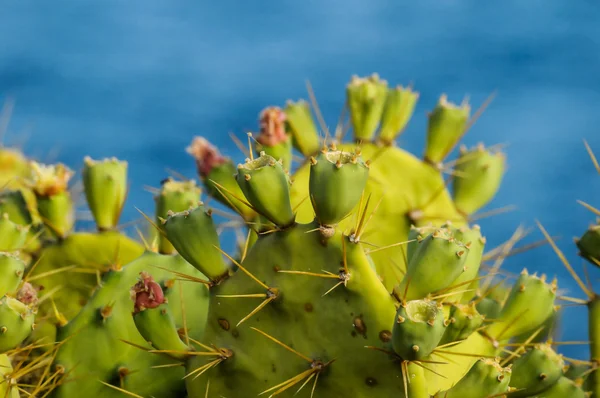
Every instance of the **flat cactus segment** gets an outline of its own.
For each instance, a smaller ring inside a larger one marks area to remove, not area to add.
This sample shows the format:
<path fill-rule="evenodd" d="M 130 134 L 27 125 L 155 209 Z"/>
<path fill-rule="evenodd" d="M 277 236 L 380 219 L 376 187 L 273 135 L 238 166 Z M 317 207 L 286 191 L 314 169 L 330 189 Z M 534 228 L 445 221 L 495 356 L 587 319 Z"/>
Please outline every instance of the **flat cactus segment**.
<path fill-rule="evenodd" d="M 386 81 L 380 79 L 378 75 L 374 75 L 364 78 L 353 76 L 346 89 L 347 97 L 347 102 L 350 112 L 350 116 L 356 141 L 368 142 L 372 140 L 379 124 L 386 101 L 388 89 Z"/>
<path fill-rule="evenodd" d="M 414 300 L 401 304 L 397 311 L 392 331 L 392 341 L 394 350 L 402 359 L 410 361 L 423 359 L 428 357 L 437 346 L 445 331 L 444 314 L 442 306 L 433 301 L 421 300 Z"/>
<path fill-rule="evenodd" d="M 449 312 L 448 324 L 439 345 L 444 345 L 453 342 L 465 340 L 483 324 L 484 318 L 481 314 L 478 313 L 474 303 L 468 304 L 470 305 L 457 304 L 452 305 Z"/>
<path fill-rule="evenodd" d="M 454 386 L 450 389 L 439 394 L 442 398 L 478 398 L 495 396 L 508 391 L 509 383 L 511 379 L 512 373 L 510 368 L 503 368 L 497 360 L 489 359 L 479 359 L 473 366 L 465 376 Z"/>
<path fill-rule="evenodd" d="M 120 267 L 138 257 L 144 252 L 144 248 L 133 240 L 116 232 L 107 231 L 99 234 L 85 233 L 77 233 L 69 235 L 66 239 L 44 248 L 32 275 L 35 279 L 36 284 L 42 286 L 48 291 L 59 289 L 52 297 L 59 311 L 68 319 L 72 319 L 86 302 L 97 285 L 99 276 L 111 269 Z M 39 311 L 44 314 L 52 312 L 50 302 L 46 301 Z"/>
<path fill-rule="evenodd" d="M 178 256 L 167 256 L 146 252 L 145 254 L 119 270 L 108 272 L 103 280 L 102 288 L 97 290 L 76 318 L 60 329 L 58 335 L 59 341 L 64 341 L 57 355 L 56 363 L 65 367 L 66 371 L 71 371 L 69 381 L 61 385 L 56 392 L 56 398 L 72 398 L 84 396 L 120 397 L 124 395 L 101 384 L 99 380 L 118 386 L 122 384 L 124 388 L 133 393 L 144 396 L 172 396 L 183 388 L 183 369 L 179 367 L 153 368 L 158 365 L 163 365 L 175 362 L 172 358 L 147 352 L 124 342 L 128 342 L 152 349 L 138 331 L 132 316 L 134 304 L 130 296 L 130 290 L 141 272 L 151 272 L 156 281 L 160 284 L 168 301 L 171 314 L 178 328 L 187 327 L 190 339 L 202 340 L 208 308 L 208 289 L 202 283 L 178 282 L 176 272 L 203 279 L 203 275 Z M 185 324 L 183 320 L 182 300 L 189 305 L 185 309 L 187 315 Z M 88 378 L 91 371 L 94 376 Z M 87 355 L 81 356 L 82 351 Z M 188 307 L 193 303 L 193 308 Z"/>
<path fill-rule="evenodd" d="M 513 377 L 509 385 L 519 390 L 510 394 L 516 397 L 528 397 L 542 392 L 553 386 L 563 374 L 564 361 L 561 356 L 556 353 L 549 344 L 541 344 L 536 346 L 518 358 L 513 363 Z"/>
<path fill-rule="evenodd" d="M 370 218 L 363 233 L 364 240 L 385 250 L 373 251 L 370 255 L 385 286 L 390 291 L 399 283 L 406 268 L 406 247 L 398 243 L 408 241 L 408 235 L 411 224 L 420 225 L 431 223 L 441 224 L 450 219 L 458 226 L 465 220 L 456 210 L 439 172 L 404 150 L 392 147 L 379 147 L 370 143 L 360 146 L 362 159 L 375 159 L 369 168 L 369 176 L 364 193 L 365 198 L 372 197 L 369 213 L 374 210 L 374 204 L 379 203 L 378 210 Z M 295 174 L 291 191 L 293 207 L 297 206 L 297 222 L 310 223 L 314 218 L 314 212 L 309 197 L 309 181 L 311 165 L 306 163 Z M 350 230 L 356 226 L 356 215 L 360 212 L 358 203 L 348 217 L 339 223 L 339 229 Z M 353 152 L 357 149 L 354 144 L 338 145 L 338 151 Z M 418 220 L 412 220 L 408 217 L 412 214 L 418 216 Z"/>
<path fill-rule="evenodd" d="M 35 317 L 33 308 L 13 298 L 6 296 L 0 299 L 0 353 L 3 353 L 14 348 L 24 341 L 31 333 L 34 327 L 34 321 Z"/>
<path fill-rule="evenodd" d="M 383 112 L 381 119 L 381 124 L 378 139 L 385 144 L 391 144 L 404 130 L 412 116 L 420 93 L 415 92 L 409 87 L 405 88 L 399 85 L 398 87 L 389 89 L 387 95 Z"/>
<path fill-rule="evenodd" d="M 471 109 L 467 103 L 464 103 L 459 106 L 449 102 L 446 96 L 442 95 L 439 100 L 437 105 L 429 115 L 426 145 L 424 159 L 434 165 L 439 165 L 443 161 L 456 145 L 466 131 Z"/>
<path fill-rule="evenodd" d="M 481 145 L 470 151 L 463 148 L 455 166 L 456 175 L 453 182 L 453 196 L 457 209 L 464 213 L 469 215 L 475 213 L 489 202 L 494 197 L 498 190 L 502 181 L 505 170 L 505 163 L 506 161 L 504 153 L 488 150 Z"/>
<path fill-rule="evenodd" d="M 293 138 L 293 146 L 305 156 L 309 156 L 317 152 L 320 148 L 319 135 L 315 124 L 311 114 L 310 105 L 305 101 L 301 100 L 296 102 L 288 101 L 284 110 L 286 115 L 286 124 L 288 129 L 291 133 Z"/>
<path fill-rule="evenodd" d="M 22 249 L 26 242 L 29 230 L 29 226 L 24 226 L 13 222 L 10 218 L 8 213 L 0 214 L 0 251 L 13 251 Z"/>
<path fill-rule="evenodd" d="M 486 329 L 486 333 L 492 338 L 498 340 L 506 340 L 524 333 L 531 332 L 535 330 L 551 315 L 554 310 L 555 293 L 557 288 L 555 284 L 547 284 L 544 277 L 542 278 L 522 272 L 518 279 L 513 286 L 498 318 L 498 322 L 491 325 Z M 531 305 L 535 302 L 535 306 Z"/>
<path fill-rule="evenodd" d="M 560 377 L 556 383 L 548 389 L 543 392 L 532 396 L 529 398 L 584 398 L 589 397 L 589 394 L 586 394 L 579 385 L 575 382 L 571 380 L 566 377 Z"/>
<path fill-rule="evenodd" d="M 579 250 L 581 256 L 586 259 L 590 262 L 600 268 L 600 224 L 590 226 L 580 239 L 576 239 L 576 244 Z"/>
<path fill-rule="evenodd" d="M 251 160 L 247 160 L 247 162 L 238 166 L 236 180 L 249 203 L 255 208 L 257 212 L 278 226 L 285 227 L 293 223 L 295 218 L 291 205 L 290 198 L 290 182 L 287 174 L 282 165 L 271 156 L 261 153 L 261 157 Z"/>
<path fill-rule="evenodd" d="M 205 275 L 212 280 L 220 280 L 228 275 L 229 269 L 225 264 L 221 253 L 219 249 L 219 241 L 217 232 L 210 211 L 206 210 L 202 203 L 195 208 L 177 213 L 170 213 L 169 217 L 165 220 L 162 226 L 168 239 L 180 255 L 193 266 Z"/>
<path fill-rule="evenodd" d="M 180 212 L 195 207 L 200 200 L 201 189 L 196 186 L 195 180 L 179 181 L 170 178 L 162 182 L 160 192 L 154 197 L 156 209 L 157 224 L 160 225 L 160 219 L 167 219 L 169 211 L 176 212 Z M 175 249 L 163 234 L 159 234 L 159 242 L 158 244 L 159 252 L 165 254 L 173 254 Z"/>
<path fill-rule="evenodd" d="M 15 293 L 19 286 L 23 277 L 25 269 L 25 263 L 15 254 L 6 253 L 0 252 L 0 297 L 2 297 L 8 293 Z"/>
<path fill-rule="evenodd" d="M 311 369 L 312 361 L 333 362 L 320 370 L 314 396 L 351 396 L 361 398 L 381 396 L 403 396 L 401 364 L 390 362 L 388 354 L 364 347 L 371 346 L 391 351 L 391 332 L 395 312 L 394 301 L 379 281 L 360 245 L 352 244 L 346 237 L 344 244 L 339 232 L 322 243 L 320 232 L 314 231 L 317 223 L 296 225 L 288 229 L 261 236 L 248 253 L 241 265 L 259 281 L 272 290 L 277 289 L 278 295 L 247 319 L 249 314 L 269 298 L 267 289 L 240 269 L 225 282 L 212 288 L 211 312 L 204 341 L 213 343 L 217 347 L 227 347 L 233 351 L 233 356 L 194 379 L 194 375 L 187 379 L 188 393 L 190 397 L 203 397 L 210 379 L 210 395 L 232 398 L 253 396 Z M 210 362 L 198 357 L 191 360 L 187 367 L 188 374 Z M 302 354 L 303 358 L 279 345 L 252 328 L 258 329 Z M 304 380 L 278 396 L 291 398 Z M 301 393 L 308 398 L 316 374 Z M 343 278 L 344 252 L 349 276 Z"/>
<path fill-rule="evenodd" d="M 93 215 L 99 230 L 109 230 L 116 227 L 124 205 L 128 190 L 127 181 L 128 166 L 126 162 L 120 161 L 115 158 L 97 161 L 87 157 L 84 160 L 84 167 L 82 173 L 85 194 L 88 205 Z"/>
<path fill-rule="evenodd" d="M 412 256 L 404 279 L 394 290 L 396 295 L 406 300 L 411 300 L 425 298 L 431 293 L 444 289 L 452 285 L 465 270 L 465 263 L 469 254 L 469 250 L 464 244 L 453 237 L 452 232 L 449 228 L 440 228 L 433 232 L 420 242 L 417 250 Z"/>

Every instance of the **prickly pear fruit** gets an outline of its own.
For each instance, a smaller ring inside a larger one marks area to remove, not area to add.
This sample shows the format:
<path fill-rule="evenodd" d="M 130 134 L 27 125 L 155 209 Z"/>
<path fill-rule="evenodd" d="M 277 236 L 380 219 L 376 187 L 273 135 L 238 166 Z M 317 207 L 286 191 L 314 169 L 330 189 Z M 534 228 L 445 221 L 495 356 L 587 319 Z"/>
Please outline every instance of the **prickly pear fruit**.
<path fill-rule="evenodd" d="M 563 376 L 559 378 L 557 382 L 553 384 L 550 388 L 536 395 L 530 396 L 530 398 L 584 398 L 589 397 L 589 394 L 586 394 L 578 384 L 568 378 Z"/>
<path fill-rule="evenodd" d="M 525 269 L 515 283 L 498 317 L 498 321 L 486 329 L 486 333 L 492 338 L 499 341 L 506 340 L 524 333 L 531 332 L 538 328 L 551 314 L 554 310 L 554 302 L 557 288 L 555 282 L 548 284 L 545 281 L 545 276 L 541 278 L 534 275 L 529 275 Z M 535 306 L 531 305 L 535 302 Z"/>
<path fill-rule="evenodd" d="M 412 256 L 408 266 L 407 272 L 402 282 L 394 290 L 397 296 L 409 300 L 423 298 L 432 293 L 448 287 L 464 272 L 465 262 L 470 251 L 464 244 L 453 237 L 452 232 L 449 228 L 441 228 L 436 230 L 420 242 L 417 250 Z"/>
<path fill-rule="evenodd" d="M 22 249 L 27 239 L 27 237 L 30 226 L 24 226 L 11 221 L 8 213 L 5 213 L 0 216 L 0 251 L 12 251 Z"/>
<path fill-rule="evenodd" d="M 0 301 L 0 353 L 5 352 L 14 348 L 26 339 L 31 333 L 34 327 L 34 320 L 35 316 L 32 308 L 14 298 L 4 296 Z"/>
<path fill-rule="evenodd" d="M 402 133 L 412 116 L 420 93 L 415 92 L 409 87 L 405 88 L 399 85 L 398 87 L 389 89 L 386 98 L 385 105 L 381 119 L 381 123 L 379 135 L 379 140 L 386 144 L 390 144 Z"/>
<path fill-rule="evenodd" d="M 8 293 L 14 293 L 17 289 L 23 277 L 25 268 L 25 263 L 15 254 L 0 252 L 0 297 L 1 297 Z"/>
<path fill-rule="evenodd" d="M 200 199 L 201 189 L 197 187 L 195 181 L 191 180 L 185 181 L 177 181 L 170 178 L 162 182 L 160 192 L 155 197 L 157 223 L 160 225 L 162 219 L 167 219 L 169 211 L 175 212 L 179 212 L 187 210 L 196 206 Z M 175 249 L 163 234 L 159 234 L 158 248 L 160 253 L 165 254 L 173 254 Z"/>
<path fill-rule="evenodd" d="M 168 351 L 169 355 L 175 358 L 185 358 L 185 353 L 190 349 L 180 340 L 173 317 L 170 312 L 161 287 L 147 272 L 141 272 L 139 281 L 133 287 L 130 293 L 134 303 L 133 318 L 137 329 L 147 342 L 157 349 Z"/>
<path fill-rule="evenodd" d="M 255 215 L 254 211 L 244 204 L 237 198 L 243 198 L 243 194 L 234 177 L 236 173 L 236 167 L 230 159 L 222 156 L 218 149 L 211 144 L 203 137 L 195 137 L 186 150 L 195 160 L 198 174 L 202 180 L 207 190 L 208 194 L 216 199 L 223 204 L 238 212 L 247 220 L 253 219 Z"/>
<path fill-rule="evenodd" d="M 365 187 L 367 181 L 369 166 L 356 154 L 336 150 L 320 152 L 316 157 L 311 158 L 309 188 L 310 196 L 318 222 L 322 225 L 335 225 L 348 215 L 358 203 Z"/>
<path fill-rule="evenodd" d="M 397 311 L 392 333 L 392 341 L 394 350 L 402 359 L 410 361 L 422 359 L 430 355 L 437 346 L 445 331 L 444 318 L 444 313 L 441 307 L 436 302 L 427 300 L 413 300 L 401 304 Z"/>
<path fill-rule="evenodd" d="M 285 108 L 286 120 L 286 124 L 289 130 L 292 134 L 294 147 L 305 156 L 309 156 L 317 152 L 320 148 L 319 135 L 316 126 L 312 117 L 309 104 L 305 101 L 301 100 L 297 102 L 288 101 Z"/>
<path fill-rule="evenodd" d="M 442 345 L 453 342 L 464 340 L 468 338 L 473 333 L 483 324 L 484 317 L 476 311 L 474 302 L 468 305 L 462 304 L 453 304 L 450 309 L 445 332 L 439 344 Z"/>
<path fill-rule="evenodd" d="M 563 374 L 563 370 L 564 362 L 561 356 L 556 353 L 549 344 L 539 344 L 518 358 L 513 363 L 513 376 L 509 385 L 519 390 L 510 394 L 516 397 L 528 397 L 542 392 L 553 386 Z"/>
<path fill-rule="evenodd" d="M 289 170 L 291 165 L 292 157 L 292 138 L 286 134 L 285 122 L 286 120 L 286 114 L 278 107 L 270 107 L 263 110 L 260 115 L 260 134 L 256 139 L 259 144 L 258 148 L 258 152 L 264 151 L 268 155 L 281 162 L 284 169 Z"/>
<path fill-rule="evenodd" d="M 279 227 L 286 227 L 293 223 L 295 218 L 290 201 L 290 183 L 289 178 L 281 164 L 272 157 L 262 152 L 260 157 L 253 160 L 249 160 L 244 164 L 238 165 L 237 181 L 242 191 L 249 202 L 256 210 L 259 213 Z"/>
<path fill-rule="evenodd" d="M 206 210 L 203 204 L 199 204 L 196 208 L 177 213 L 169 213 L 168 218 L 163 222 L 163 227 L 168 239 L 180 255 L 193 266 L 213 281 L 218 281 L 228 276 L 229 269 L 224 262 L 219 247 L 219 242 L 217 232 L 211 214 L 211 210 Z M 194 236 L 194 240 L 189 238 Z"/>
<path fill-rule="evenodd" d="M 502 180 L 505 169 L 505 155 L 500 152 L 494 152 L 481 145 L 468 152 L 466 148 L 461 148 L 461 153 L 456 163 L 456 176 L 453 181 L 453 196 L 455 204 L 458 210 L 465 214 L 469 215 L 476 212 L 484 206 L 494 197 L 498 190 Z"/>
<path fill-rule="evenodd" d="M 124 205 L 128 190 L 127 179 L 127 162 L 120 161 L 116 158 L 100 160 L 94 160 L 87 156 L 84 160 L 84 167 L 82 173 L 85 194 L 88 205 L 93 215 L 99 230 L 110 230 L 116 227 Z"/>
<path fill-rule="evenodd" d="M 439 100 L 437 105 L 429 115 L 428 127 L 426 145 L 424 158 L 428 162 L 436 166 L 440 165 L 456 145 L 465 133 L 470 114 L 470 107 L 466 102 L 458 106 L 448 101 L 446 95 L 442 95 Z"/>
<path fill-rule="evenodd" d="M 347 101 L 350 112 L 351 120 L 356 140 L 366 142 L 372 140 L 379 124 L 386 101 L 387 93 L 387 82 L 381 79 L 375 74 L 366 78 L 360 78 L 357 76 L 353 76 L 350 83 L 347 86 Z"/>
<path fill-rule="evenodd" d="M 497 359 L 489 359 L 483 358 L 477 360 L 465 376 L 455 385 L 450 389 L 444 392 L 440 393 L 440 397 L 447 398 L 477 398 L 497 396 L 504 392 L 508 391 L 510 381 L 515 372 L 511 372 L 511 367 L 502 367 Z"/>
<path fill-rule="evenodd" d="M 496 319 L 499 317 L 502 310 L 502 304 L 495 299 L 491 297 L 476 297 L 473 302 L 476 303 L 476 308 L 479 313 L 485 317 L 491 319 Z"/>
<path fill-rule="evenodd" d="M 453 283 L 453 285 L 458 286 L 457 290 L 461 290 L 466 289 L 470 291 L 459 293 L 448 297 L 446 301 L 451 302 L 464 300 L 465 301 L 474 296 L 473 286 L 477 286 L 477 279 L 484 251 L 486 240 L 481 234 L 479 225 L 473 225 L 472 227 L 462 226 L 453 230 L 454 238 L 464 243 L 469 250 L 468 256 L 464 264 L 465 272 L 461 273 Z M 466 284 L 470 281 L 476 284 Z"/>
<path fill-rule="evenodd" d="M 580 239 L 578 239 L 575 241 L 578 248 L 581 256 L 589 261 L 593 264 L 600 267 L 600 224 L 590 226 Z"/>

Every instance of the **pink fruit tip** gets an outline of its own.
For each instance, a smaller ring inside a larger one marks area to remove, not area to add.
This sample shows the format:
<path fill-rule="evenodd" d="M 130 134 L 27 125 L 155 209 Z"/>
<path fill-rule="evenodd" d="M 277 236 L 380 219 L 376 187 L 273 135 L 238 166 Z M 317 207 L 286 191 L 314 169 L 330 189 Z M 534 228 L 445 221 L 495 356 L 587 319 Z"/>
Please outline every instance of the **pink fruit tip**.
<path fill-rule="evenodd" d="M 206 177 L 213 168 L 227 162 L 227 159 L 220 154 L 219 150 L 203 137 L 194 137 L 193 141 L 186 149 L 187 153 L 195 158 L 198 172 L 201 177 Z"/>
<path fill-rule="evenodd" d="M 147 272 L 141 272 L 139 280 L 133 287 L 130 292 L 131 297 L 134 302 L 134 312 L 137 313 L 148 308 L 155 308 L 162 304 L 166 301 L 161 287 Z"/>
<path fill-rule="evenodd" d="M 36 306 L 38 302 L 37 290 L 33 286 L 30 282 L 25 282 L 22 286 L 17 293 L 17 300 L 27 305 Z"/>
<path fill-rule="evenodd" d="M 285 132 L 285 127 L 286 115 L 282 109 L 278 107 L 268 107 L 262 111 L 259 117 L 260 127 L 260 134 L 257 138 L 257 141 L 261 144 L 270 147 L 272 147 L 282 142 L 287 141 L 288 137 Z"/>

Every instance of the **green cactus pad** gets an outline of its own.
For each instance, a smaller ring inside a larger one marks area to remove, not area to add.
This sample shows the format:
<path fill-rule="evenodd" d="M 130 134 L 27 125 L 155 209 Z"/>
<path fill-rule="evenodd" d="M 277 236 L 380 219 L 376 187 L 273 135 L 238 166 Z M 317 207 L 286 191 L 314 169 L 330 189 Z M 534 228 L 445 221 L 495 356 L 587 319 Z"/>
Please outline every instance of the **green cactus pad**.
<path fill-rule="evenodd" d="M 463 148 L 455 166 L 456 175 L 453 181 L 453 196 L 457 209 L 464 213 L 469 215 L 475 213 L 489 202 L 496 194 L 502 181 L 505 170 L 505 155 L 500 152 L 492 152 L 481 145 L 470 151 Z"/>
<path fill-rule="evenodd" d="M 446 330 L 440 342 L 440 346 L 446 344 L 467 339 L 474 332 L 483 324 L 484 317 L 478 313 L 474 303 L 468 305 L 460 304 L 453 304 L 450 309 Z"/>
<path fill-rule="evenodd" d="M 320 147 L 319 135 L 315 124 L 311 114 L 310 105 L 305 101 L 301 100 L 297 102 L 288 101 L 285 108 L 287 129 L 292 132 L 293 142 L 293 146 L 305 156 L 309 156 L 314 154 L 319 151 Z"/>
<path fill-rule="evenodd" d="M 386 101 L 388 91 L 387 82 L 380 79 L 378 75 L 374 74 L 372 76 L 364 78 L 353 76 L 350 82 L 347 86 L 347 102 L 350 112 L 350 116 L 354 132 L 354 136 L 357 141 L 368 142 L 372 140 L 380 121 Z"/>
<path fill-rule="evenodd" d="M 295 216 L 292 210 L 290 199 L 290 183 L 289 178 L 281 164 L 272 157 L 261 152 L 261 156 L 253 160 L 249 160 L 244 164 L 238 166 L 237 181 L 242 191 L 249 202 L 256 210 L 260 214 L 265 217 L 279 227 L 285 227 L 290 225 L 294 222 Z"/>
<path fill-rule="evenodd" d="M 24 226 L 13 222 L 10 218 L 8 213 L 5 213 L 0 216 L 0 251 L 14 251 L 22 248 L 26 242 L 29 230 L 29 226 Z"/>
<path fill-rule="evenodd" d="M 581 256 L 589 261 L 596 266 L 600 267 L 600 225 L 591 225 L 581 238 L 576 240 L 576 244 L 579 250 Z"/>
<path fill-rule="evenodd" d="M 481 359 L 476 361 L 472 368 L 469 371 L 457 384 L 447 391 L 440 393 L 440 397 L 447 398 L 479 398 L 495 396 L 508 391 L 510 379 L 513 373 L 509 367 L 502 368 L 497 359 Z M 512 396 L 512 392 L 511 394 L 506 396 Z"/>
<path fill-rule="evenodd" d="M 549 284 L 545 283 L 545 278 L 541 278 L 523 271 L 513 286 L 498 318 L 498 321 L 486 329 L 486 333 L 492 338 L 498 340 L 506 340 L 524 333 L 535 331 L 551 314 L 554 310 L 554 304 L 556 288 L 555 283 Z M 535 302 L 535 306 L 531 305 Z"/>
<path fill-rule="evenodd" d="M 319 153 L 315 158 L 311 158 L 309 189 L 309 194 L 318 222 L 322 225 L 335 225 L 350 213 L 359 202 L 368 178 L 369 168 L 357 154 L 340 151 L 327 151 Z"/>
<path fill-rule="evenodd" d="M 127 177 L 128 167 L 127 162 L 120 161 L 115 158 L 96 161 L 87 156 L 84 160 L 84 164 L 82 175 L 86 199 L 89 207 L 93 215 L 99 230 L 109 230 L 116 227 L 124 205 L 128 190 Z"/>
<path fill-rule="evenodd" d="M 390 144 L 395 140 L 397 136 L 401 134 L 407 125 L 413 114 L 417 101 L 419 97 L 419 93 L 412 91 L 410 87 L 405 88 L 399 85 L 398 87 L 389 89 L 387 95 L 383 112 L 381 119 L 381 124 L 378 139 L 385 144 Z"/>
<path fill-rule="evenodd" d="M 196 208 L 177 213 L 170 213 L 169 217 L 164 222 L 163 227 L 166 233 L 168 239 L 182 257 L 197 269 L 213 281 L 217 281 L 227 276 L 229 272 L 229 268 L 225 264 L 221 253 L 219 250 L 219 241 L 216 229 L 210 211 L 206 210 L 203 204 L 199 204 Z M 194 240 L 189 238 L 194 236 Z"/>
<path fill-rule="evenodd" d="M 169 211 L 175 212 L 179 212 L 187 210 L 196 206 L 200 199 L 201 189 L 196 184 L 195 180 L 179 181 L 170 178 L 162 182 L 160 192 L 154 197 L 156 209 L 157 224 L 160 225 L 162 219 L 167 219 Z M 159 234 L 158 248 L 160 253 L 165 254 L 173 254 L 175 249 L 163 234 Z"/>
<path fill-rule="evenodd" d="M 25 268 L 25 263 L 15 254 L 0 252 L 0 297 L 1 297 L 8 293 L 15 293 L 23 277 Z"/>
<path fill-rule="evenodd" d="M 429 356 L 437 346 L 445 331 L 444 317 L 444 313 L 441 307 L 435 301 L 419 300 L 415 300 L 400 304 L 397 312 L 392 332 L 392 340 L 394 351 L 403 359 L 408 361 L 423 359 Z"/>
<path fill-rule="evenodd" d="M 13 349 L 26 339 L 31 333 L 34 327 L 34 322 L 35 316 L 32 308 L 27 305 L 22 303 L 16 299 L 6 296 L 0 299 L 0 353 Z"/>
<path fill-rule="evenodd" d="M 557 382 L 548 389 L 543 392 L 536 395 L 530 396 L 530 398 L 585 398 L 589 397 L 589 394 L 586 394 L 579 385 L 575 382 L 571 380 L 566 377 L 560 377 Z"/>
<path fill-rule="evenodd" d="M 446 96 L 442 95 L 439 100 L 437 105 L 429 115 L 426 145 L 424 158 L 433 165 L 439 165 L 445 159 L 465 133 L 471 110 L 468 104 L 464 103 L 459 106 L 449 102 Z"/>
<path fill-rule="evenodd" d="M 510 386 L 520 390 L 510 394 L 515 397 L 528 397 L 542 392 L 553 386 L 563 374 L 564 361 L 561 356 L 556 353 L 549 344 L 539 344 L 518 358 L 513 363 L 513 378 L 511 379 Z"/>
<path fill-rule="evenodd" d="M 432 293 L 448 287 L 465 271 L 465 263 L 469 254 L 469 250 L 464 244 L 453 237 L 452 232 L 449 228 L 441 228 L 436 230 L 420 242 L 417 251 L 412 255 L 407 272 L 402 282 L 394 290 L 397 296 L 407 300 L 421 299 Z"/>

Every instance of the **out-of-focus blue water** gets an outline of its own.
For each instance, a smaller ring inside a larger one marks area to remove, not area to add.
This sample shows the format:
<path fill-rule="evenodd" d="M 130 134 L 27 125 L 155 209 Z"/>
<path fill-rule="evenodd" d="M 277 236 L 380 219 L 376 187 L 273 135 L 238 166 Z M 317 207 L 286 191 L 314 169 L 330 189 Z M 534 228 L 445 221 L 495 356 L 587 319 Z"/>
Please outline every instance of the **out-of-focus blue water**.
<path fill-rule="evenodd" d="M 227 135 L 257 129 L 257 114 L 265 105 L 282 105 L 286 99 L 306 98 L 305 78 L 311 81 L 328 122 L 334 125 L 344 100 L 344 86 L 351 75 L 377 72 L 392 84 L 412 84 L 422 94 L 414 118 L 399 144 L 416 154 L 422 153 L 426 115 L 443 91 L 457 102 L 467 93 L 477 106 L 495 89 L 498 97 L 466 138 L 467 145 L 507 143 L 509 167 L 502 190 L 488 209 L 514 204 L 518 211 L 481 221 L 484 231 L 492 245 L 508 239 L 520 222 L 534 228 L 529 242 L 543 238 L 533 222 L 538 218 L 553 235 L 561 235 L 560 245 L 576 268 L 582 265 L 571 239 L 584 231 L 594 216 L 575 202 L 577 198 L 599 206 L 600 182 L 584 149 L 584 137 L 600 156 L 600 9 L 595 2 L 506 1 L 502 2 L 439 1 L 401 2 L 347 0 L 343 1 L 172 2 L 118 1 L 87 2 L 83 1 L 39 2 L 25 0 L 4 2 L 0 7 L 0 96 L 15 98 L 16 106 L 6 143 L 19 143 L 27 136 L 25 151 L 44 159 L 49 154 L 78 169 L 85 154 L 93 157 L 116 156 L 130 161 L 131 192 L 124 220 L 138 218 L 133 206 L 152 212 L 151 195 L 143 190 L 144 185 L 157 186 L 167 166 L 193 177 L 195 165 L 183 151 L 193 135 L 205 135 L 221 147 L 226 155 L 243 158 Z M 522 267 L 560 277 L 561 287 L 576 297 L 582 294 L 548 246 L 508 259 L 505 269 L 515 271 Z M 565 340 L 587 340 L 586 311 L 581 307 L 568 309 L 562 329 Z M 564 346 L 562 351 L 574 357 L 586 357 L 586 346 Z M 599 272 L 592 270 L 592 282 L 597 283 Z"/>

